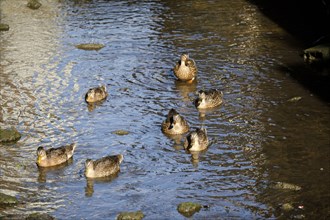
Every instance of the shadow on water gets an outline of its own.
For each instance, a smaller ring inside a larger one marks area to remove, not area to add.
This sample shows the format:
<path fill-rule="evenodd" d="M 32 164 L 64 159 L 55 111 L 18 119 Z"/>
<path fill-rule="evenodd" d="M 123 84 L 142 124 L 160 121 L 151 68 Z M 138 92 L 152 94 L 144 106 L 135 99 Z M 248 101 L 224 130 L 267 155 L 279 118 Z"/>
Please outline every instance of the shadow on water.
<path fill-rule="evenodd" d="M 321 0 L 311 1 L 303 1 L 295 0 L 291 1 L 279 0 L 271 0 L 267 1 L 259 0 L 248 0 L 248 2 L 256 5 L 263 14 L 272 20 L 289 33 L 299 42 L 302 44 L 303 50 L 316 45 L 330 42 L 330 2 Z M 302 62 L 284 62 L 287 66 L 280 66 L 280 71 L 284 72 L 288 74 L 312 92 L 327 102 L 330 102 L 330 63 L 322 67 L 314 67 L 303 63 L 303 58 L 301 57 Z"/>

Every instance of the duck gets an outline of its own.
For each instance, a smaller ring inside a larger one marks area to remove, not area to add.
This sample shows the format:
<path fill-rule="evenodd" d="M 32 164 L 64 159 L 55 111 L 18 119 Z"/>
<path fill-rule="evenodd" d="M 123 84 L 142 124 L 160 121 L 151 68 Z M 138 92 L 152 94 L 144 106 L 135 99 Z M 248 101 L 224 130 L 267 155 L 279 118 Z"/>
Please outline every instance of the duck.
<path fill-rule="evenodd" d="M 73 143 L 69 145 L 64 145 L 60 147 L 56 148 L 51 148 L 47 150 L 43 147 L 42 146 L 38 147 L 37 152 L 37 162 L 36 162 L 39 167 L 50 167 L 62 164 L 69 160 L 72 157 L 76 147 L 76 143 Z"/>
<path fill-rule="evenodd" d="M 92 103 L 100 101 L 105 99 L 108 95 L 107 90 L 106 92 L 106 88 L 103 84 L 102 86 L 89 89 L 85 96 L 85 101 L 88 103 Z"/>
<path fill-rule="evenodd" d="M 178 79 L 182 81 L 193 82 L 196 77 L 197 73 L 197 68 L 196 64 L 194 60 L 190 58 L 188 54 L 182 54 L 179 61 L 177 63 L 174 68 L 174 74 Z"/>
<path fill-rule="evenodd" d="M 187 122 L 176 110 L 172 108 L 168 113 L 167 117 L 162 123 L 161 130 L 166 134 L 174 135 L 181 134 L 185 133 L 189 131 L 189 126 Z"/>
<path fill-rule="evenodd" d="M 197 151 L 202 151 L 206 149 L 207 149 L 209 143 L 207 135 L 207 131 L 206 128 L 196 128 L 196 130 L 189 133 L 186 137 L 184 144 L 184 148 L 188 151 L 196 152 Z"/>
<path fill-rule="evenodd" d="M 223 102 L 223 92 L 216 89 L 211 89 L 209 90 L 200 90 L 198 93 L 198 97 L 195 101 L 195 105 L 197 109 L 201 109 L 212 108 L 221 105 Z"/>
<path fill-rule="evenodd" d="M 85 165 L 85 176 L 88 178 L 98 178 L 110 176 L 110 175 L 118 173 L 120 170 L 120 164 L 121 164 L 123 160 L 123 155 L 121 154 L 117 154 L 119 155 L 112 155 L 106 156 L 96 160 L 88 159 L 86 160 Z"/>

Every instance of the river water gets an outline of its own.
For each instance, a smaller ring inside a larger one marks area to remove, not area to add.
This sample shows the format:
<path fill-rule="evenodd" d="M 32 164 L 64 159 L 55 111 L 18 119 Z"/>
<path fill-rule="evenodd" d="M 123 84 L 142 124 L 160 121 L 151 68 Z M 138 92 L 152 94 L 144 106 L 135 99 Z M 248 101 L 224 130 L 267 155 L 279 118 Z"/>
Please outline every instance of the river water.
<path fill-rule="evenodd" d="M 193 219 L 325 219 L 330 217 L 329 173 L 330 117 L 329 104 L 291 77 L 291 65 L 302 63 L 301 52 L 302 46 L 284 30 L 261 13 L 256 6 L 243 0 L 203 1 L 141 1 L 43 0 L 39 10 L 27 9 L 25 1 L 1 0 L 1 22 L 11 25 L 9 32 L 0 32 L 0 125 L 3 129 L 14 125 L 23 135 L 16 144 L 0 144 L 0 192 L 17 197 L 20 202 L 17 206 L 0 208 L 0 216 L 29 214 L 34 212 L 47 213 L 59 219 L 114 219 L 119 212 L 141 210 L 147 219 L 185 219 L 176 209 L 179 203 L 188 201 L 199 202 L 206 207 L 194 215 Z M 198 155 L 191 155 L 183 151 L 181 137 L 167 137 L 160 131 L 160 125 L 170 108 L 174 108 L 184 116 L 192 127 L 205 126 L 212 143 L 208 150 Z M 125 156 L 117 178 L 99 181 L 87 181 L 84 175 L 84 163 L 87 158 L 94 159 L 119 152 Z M 72 142 L 78 145 L 72 161 L 60 168 L 39 170 L 35 163 L 37 146 L 56 147 Z M 192 103 L 196 90 L 216 87 L 224 93 L 224 105 L 206 112 L 198 112 Z M 171 70 L 182 53 L 188 53 L 196 62 L 199 70 L 197 82 L 190 84 L 177 82 Z M 105 102 L 90 109 L 83 100 L 88 88 L 106 84 L 110 95 Z M 106 46 L 97 51 L 79 50 L 74 46 L 81 43 L 100 43 Z M 128 131 L 124 136 L 115 134 L 116 129 Z M 283 209 L 283 205 L 291 206 L 290 210 Z"/>

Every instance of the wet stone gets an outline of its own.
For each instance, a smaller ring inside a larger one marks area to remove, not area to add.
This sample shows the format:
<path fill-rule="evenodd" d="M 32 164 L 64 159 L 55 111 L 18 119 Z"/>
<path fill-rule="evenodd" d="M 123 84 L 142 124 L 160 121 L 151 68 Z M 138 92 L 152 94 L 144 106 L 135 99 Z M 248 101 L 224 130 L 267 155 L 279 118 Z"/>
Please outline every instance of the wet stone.
<path fill-rule="evenodd" d="M 84 44 L 80 44 L 76 45 L 76 48 L 84 50 L 99 50 L 103 48 L 105 46 L 102 44 L 90 43 L 86 43 Z"/>
<path fill-rule="evenodd" d="M 183 202 L 178 205 L 177 209 L 179 213 L 186 217 L 190 217 L 194 215 L 197 211 L 198 213 L 202 207 L 200 204 L 191 202 Z"/>
<path fill-rule="evenodd" d="M 52 220 L 56 219 L 52 216 L 48 214 L 44 213 L 33 213 L 31 214 L 27 217 L 24 219 L 29 220 Z"/>
<path fill-rule="evenodd" d="M 286 203 L 282 205 L 281 208 L 282 210 L 288 212 L 294 209 L 294 208 L 290 203 Z"/>
<path fill-rule="evenodd" d="M 15 197 L 1 193 L 0 194 L 0 206 L 16 205 L 18 202 L 18 201 Z"/>
<path fill-rule="evenodd" d="M 113 133 L 114 134 L 123 136 L 124 135 L 128 135 L 129 133 L 129 131 L 123 130 L 117 130 L 111 133 Z"/>
<path fill-rule="evenodd" d="M 290 190 L 297 191 L 301 190 L 301 187 L 297 185 L 292 184 L 283 182 L 277 182 L 274 186 L 273 188 L 275 189 Z"/>
<path fill-rule="evenodd" d="M 144 218 L 144 213 L 143 215 L 142 211 L 137 211 L 135 212 L 123 212 L 119 213 L 118 217 L 117 215 L 117 220 L 140 220 Z"/>
<path fill-rule="evenodd" d="M 27 4 L 27 8 L 28 7 L 31 9 L 35 10 L 41 7 L 42 4 L 37 0 L 29 0 Z"/>
<path fill-rule="evenodd" d="M 0 31 L 8 31 L 9 29 L 9 25 L 8 24 L 0 23 Z"/>
<path fill-rule="evenodd" d="M 18 129 L 11 127 L 13 128 L 7 129 L 1 129 L 0 127 L 0 143 L 14 142 L 18 141 L 21 137 L 21 134 L 16 130 Z"/>

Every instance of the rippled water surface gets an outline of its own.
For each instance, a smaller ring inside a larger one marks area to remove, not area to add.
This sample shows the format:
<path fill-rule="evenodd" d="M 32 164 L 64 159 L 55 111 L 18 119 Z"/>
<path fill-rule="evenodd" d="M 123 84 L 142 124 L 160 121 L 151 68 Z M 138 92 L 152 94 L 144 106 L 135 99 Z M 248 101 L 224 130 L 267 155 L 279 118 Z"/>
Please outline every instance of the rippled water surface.
<path fill-rule="evenodd" d="M 176 209 L 179 203 L 187 201 L 198 202 L 208 207 L 195 214 L 194 219 L 235 219 L 292 218 L 313 219 L 330 217 L 329 194 L 330 177 L 329 173 L 330 117 L 329 105 L 293 79 L 290 75 L 290 65 L 302 62 L 299 52 L 303 48 L 282 29 L 258 11 L 257 7 L 242 0 L 206 1 L 102 1 L 82 0 L 68 1 L 43 0 L 41 9 L 30 10 L 24 1 L 1 0 L 1 22 L 11 25 L 9 32 L 0 32 L 0 126 L 4 128 L 14 126 L 23 134 L 22 138 L 15 144 L 0 144 L 0 192 L 15 196 L 21 201 L 16 207 L 0 207 L 0 216 L 26 214 L 36 212 L 48 213 L 59 219 L 114 219 L 119 212 L 143 210 L 146 219 L 185 219 Z M 160 131 L 160 125 L 170 108 L 174 108 L 184 116 L 192 127 L 206 127 L 212 143 L 208 150 L 198 155 L 190 155 L 183 150 L 181 137 L 167 137 Z M 84 176 L 84 163 L 87 158 L 95 159 L 110 154 L 122 153 L 124 158 L 119 175 L 115 178 L 101 181 L 87 181 Z M 35 163 L 37 146 L 56 147 L 75 141 L 78 146 L 72 161 L 56 169 L 39 170 Z M 196 62 L 199 70 L 197 82 L 190 84 L 177 82 L 171 70 L 181 53 L 188 53 Z M 192 104 L 196 90 L 217 88 L 223 91 L 225 102 L 221 107 L 205 112 L 198 112 Z M 89 108 L 84 101 L 84 95 L 88 89 L 103 84 L 108 85 L 109 98 L 100 105 Z M 97 51 L 78 50 L 75 45 L 81 43 L 100 43 L 106 46 Z M 276 187 L 277 182 L 298 185 L 302 190 L 287 190 Z M 281 210 L 281 204 L 290 203 L 294 209 L 288 211 Z M 115 130 L 127 130 L 130 134 L 123 136 L 115 134 Z M 299 101 L 287 101 L 294 97 L 302 97 Z"/>

